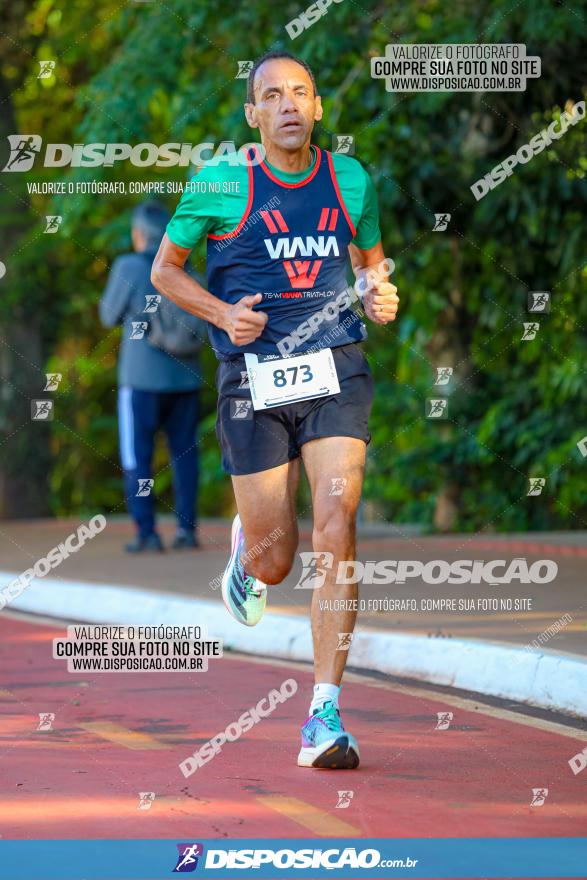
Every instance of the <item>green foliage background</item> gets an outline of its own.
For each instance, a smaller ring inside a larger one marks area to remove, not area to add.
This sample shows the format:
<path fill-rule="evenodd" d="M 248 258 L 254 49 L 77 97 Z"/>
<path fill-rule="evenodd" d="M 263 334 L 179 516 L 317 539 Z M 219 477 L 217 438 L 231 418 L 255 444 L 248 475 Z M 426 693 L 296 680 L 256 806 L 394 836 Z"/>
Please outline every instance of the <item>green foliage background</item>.
<path fill-rule="evenodd" d="M 395 260 L 402 315 L 396 325 L 371 329 L 367 352 L 377 383 L 365 494 L 372 515 L 433 528 L 516 530 L 587 527 L 586 464 L 575 445 L 587 433 L 585 253 L 585 124 L 580 122 L 478 203 L 469 186 L 585 94 L 586 56 L 582 33 L 587 3 L 523 2 L 512 6 L 511 0 L 442 3 L 411 0 L 398 4 L 345 0 L 292 43 L 283 26 L 304 9 L 304 2 L 271 3 L 261 0 L 227 7 L 195 0 L 142 3 L 37 0 L 2 11 L 3 31 L 13 35 L 0 64 L 20 132 L 41 132 L 45 142 L 245 142 L 253 139 L 242 112 L 246 81 L 235 79 L 238 60 L 252 59 L 271 48 L 293 50 L 312 65 L 326 111 L 313 140 L 329 150 L 333 132 L 354 134 L 357 155 L 374 179 L 379 194 L 384 250 Z M 53 513 L 122 509 L 115 412 L 115 369 L 118 331 L 104 331 L 97 318 L 97 304 L 113 257 L 129 247 L 128 217 L 136 198 L 86 196 L 49 199 L 31 196 L 9 285 L 2 288 L 0 320 L 5 326 L 30 314 L 40 315 L 44 368 L 64 374 L 51 433 L 50 504 Z M 394 94 L 370 76 L 370 56 L 384 55 L 386 43 L 525 42 L 528 54 L 542 56 L 542 77 L 528 81 L 525 93 Z M 225 514 L 232 503 L 229 483 L 221 471 L 215 434 L 214 358 L 209 348 L 204 354 L 201 509 L 209 515 Z M 117 169 L 34 169 L 28 179 L 185 179 L 186 169 L 138 169 L 124 162 Z M 552 290 L 553 306 L 534 342 L 521 342 L 528 290 Z M 437 365 L 456 368 L 449 390 L 449 420 L 440 424 L 424 418 L 425 400 L 437 394 L 432 385 Z M 168 505 L 170 474 L 162 448 L 158 450 L 156 489 Z M 65 221 L 58 235 L 42 235 L 45 213 L 62 213 Z M 548 478 L 541 500 L 526 497 L 530 475 Z M 57 59 L 56 74 L 49 80 L 37 80 L 38 60 Z M 433 234 L 434 213 L 452 213 L 449 231 Z M 201 248 L 194 258 L 203 269 Z"/>

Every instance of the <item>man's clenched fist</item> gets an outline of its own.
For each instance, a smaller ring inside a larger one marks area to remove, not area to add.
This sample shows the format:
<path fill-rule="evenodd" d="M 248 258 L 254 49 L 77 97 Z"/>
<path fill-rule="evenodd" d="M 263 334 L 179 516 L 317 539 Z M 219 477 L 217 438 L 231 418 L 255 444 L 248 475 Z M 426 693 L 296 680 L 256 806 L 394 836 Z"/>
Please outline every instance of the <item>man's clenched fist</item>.
<path fill-rule="evenodd" d="M 362 306 L 368 318 L 378 324 L 386 324 L 396 319 L 399 303 L 399 298 L 397 295 L 397 288 L 389 282 L 385 281 L 379 281 L 373 280 L 370 285 L 362 300 Z"/>
<path fill-rule="evenodd" d="M 262 334 L 268 319 L 267 313 L 253 310 L 253 306 L 262 301 L 262 294 L 258 293 L 254 295 L 247 295 L 233 305 L 229 306 L 225 314 L 223 326 L 233 344 L 239 346 L 245 345 L 254 341 Z"/>

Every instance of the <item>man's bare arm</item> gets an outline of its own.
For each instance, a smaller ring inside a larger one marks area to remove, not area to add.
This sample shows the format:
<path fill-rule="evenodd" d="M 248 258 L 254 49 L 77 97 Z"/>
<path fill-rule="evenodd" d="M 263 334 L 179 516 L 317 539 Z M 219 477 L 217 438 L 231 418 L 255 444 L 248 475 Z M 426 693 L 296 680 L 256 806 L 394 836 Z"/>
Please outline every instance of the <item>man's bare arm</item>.
<path fill-rule="evenodd" d="M 165 233 L 152 266 L 151 281 L 155 288 L 181 308 L 223 329 L 228 305 L 210 293 L 185 271 L 184 267 L 191 250 L 174 244 Z"/>
<path fill-rule="evenodd" d="M 356 277 L 360 277 L 361 271 L 379 266 L 385 259 L 381 241 L 374 246 L 366 250 L 362 250 L 352 243 L 349 246 L 349 251 L 352 267 Z M 388 280 L 387 275 L 389 273 L 380 270 L 381 280 Z"/>
<path fill-rule="evenodd" d="M 351 264 L 357 280 L 363 282 L 363 290 L 368 289 L 363 298 L 362 304 L 366 314 L 374 323 L 383 324 L 395 320 L 399 303 L 397 288 L 388 281 L 389 275 L 381 241 L 371 248 L 363 250 L 352 244 L 349 245 Z"/>
<path fill-rule="evenodd" d="M 184 266 L 190 253 L 190 249 L 177 246 L 165 234 L 152 266 L 151 281 L 155 288 L 181 308 L 224 330 L 235 345 L 245 345 L 255 340 L 262 332 L 267 321 L 267 315 L 262 312 L 254 312 L 252 307 L 262 300 L 261 294 L 246 296 L 233 305 L 226 303 L 209 292 L 185 271 Z"/>

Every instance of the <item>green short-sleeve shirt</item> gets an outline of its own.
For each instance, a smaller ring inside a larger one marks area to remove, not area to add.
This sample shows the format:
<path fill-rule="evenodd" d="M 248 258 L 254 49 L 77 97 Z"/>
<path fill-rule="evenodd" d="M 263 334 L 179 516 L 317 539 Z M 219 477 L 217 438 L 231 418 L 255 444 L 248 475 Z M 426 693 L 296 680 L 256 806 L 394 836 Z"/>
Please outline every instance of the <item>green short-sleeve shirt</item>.
<path fill-rule="evenodd" d="M 167 233 L 172 242 L 181 247 L 193 248 L 199 240 L 210 234 L 221 235 L 234 231 L 246 211 L 248 198 L 248 170 L 245 163 L 236 162 L 234 154 L 211 160 L 204 165 L 199 173 L 193 177 L 183 194 L 173 217 L 167 227 Z M 352 243 L 364 251 L 377 244 L 381 238 L 379 223 L 377 194 L 371 179 L 360 163 L 355 158 L 333 152 L 332 157 L 334 169 L 341 197 L 357 232 Z M 316 153 L 312 147 L 312 162 L 309 168 L 300 173 L 292 174 L 284 172 L 267 163 L 274 175 L 287 183 L 296 183 L 304 180 L 311 172 L 316 160 Z"/>

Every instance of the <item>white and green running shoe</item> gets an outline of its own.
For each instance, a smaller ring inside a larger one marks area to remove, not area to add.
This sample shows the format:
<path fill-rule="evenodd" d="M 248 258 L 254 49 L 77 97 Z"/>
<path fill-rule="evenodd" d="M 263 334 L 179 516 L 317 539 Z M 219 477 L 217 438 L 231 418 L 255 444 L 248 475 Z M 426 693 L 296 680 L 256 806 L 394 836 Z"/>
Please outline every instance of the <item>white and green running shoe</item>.
<path fill-rule="evenodd" d="M 247 574 L 240 559 L 244 544 L 244 534 L 238 513 L 233 520 L 231 538 L 231 556 L 222 578 L 222 595 L 224 603 L 230 614 L 239 622 L 248 626 L 255 626 L 262 617 L 265 609 L 267 594 L 267 589 L 266 585 L 254 577 Z"/>
<path fill-rule="evenodd" d="M 344 729 L 339 711 L 331 701 L 327 701 L 308 718 L 301 729 L 302 743 L 297 762 L 298 766 L 319 769 L 355 769 L 359 766 L 360 758 L 358 744 L 354 736 Z"/>

